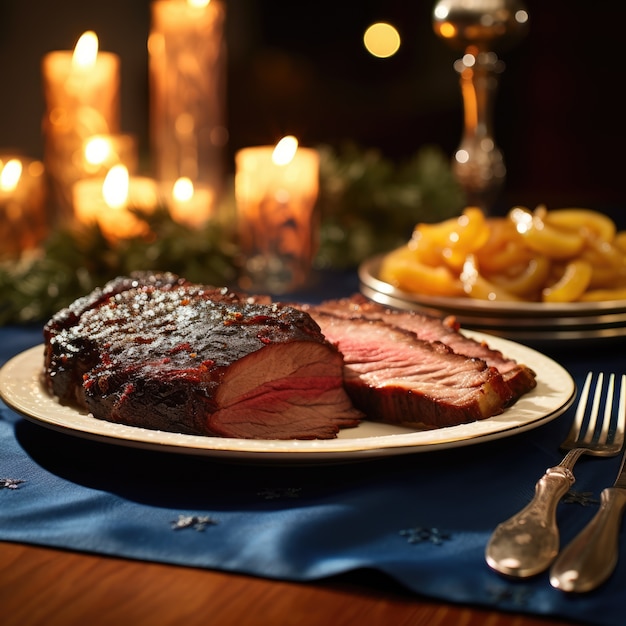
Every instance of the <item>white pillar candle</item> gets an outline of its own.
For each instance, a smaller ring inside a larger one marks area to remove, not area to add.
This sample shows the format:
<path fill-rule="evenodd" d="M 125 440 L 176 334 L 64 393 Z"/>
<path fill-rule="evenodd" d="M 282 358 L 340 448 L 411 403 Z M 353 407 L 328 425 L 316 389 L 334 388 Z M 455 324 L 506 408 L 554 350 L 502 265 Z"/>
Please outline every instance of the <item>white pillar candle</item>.
<path fill-rule="evenodd" d="M 209 189 L 213 198 L 219 196 L 223 183 L 225 162 L 224 151 L 228 136 L 225 117 L 226 81 L 226 46 L 223 32 L 225 17 L 225 9 L 222 0 L 158 0 L 152 3 L 152 22 L 148 45 L 149 55 L 151 140 L 156 178 L 171 187 L 181 177 L 190 179 L 196 188 L 204 187 Z"/>
<path fill-rule="evenodd" d="M 308 279 L 314 256 L 316 239 L 314 212 L 319 190 L 319 154 L 314 149 L 298 147 L 297 139 L 290 136 L 282 139 L 275 147 L 267 146 L 245 148 L 237 152 L 235 186 L 240 244 L 245 258 L 245 265 L 241 286 L 246 289 L 267 290 L 273 293 L 282 293 L 293 290 L 304 285 Z"/>
<path fill-rule="evenodd" d="M 69 216 L 71 205 L 71 187 L 81 174 L 74 161 L 74 154 L 81 149 L 83 141 L 92 135 L 118 133 L 120 124 L 120 109 L 119 96 L 120 82 L 119 57 L 111 52 L 98 52 L 98 40 L 95 33 L 88 31 L 82 35 L 73 51 L 53 51 L 44 56 L 42 62 L 42 75 L 46 109 L 43 121 L 44 147 L 44 161 L 51 183 L 56 209 L 62 218 Z"/>

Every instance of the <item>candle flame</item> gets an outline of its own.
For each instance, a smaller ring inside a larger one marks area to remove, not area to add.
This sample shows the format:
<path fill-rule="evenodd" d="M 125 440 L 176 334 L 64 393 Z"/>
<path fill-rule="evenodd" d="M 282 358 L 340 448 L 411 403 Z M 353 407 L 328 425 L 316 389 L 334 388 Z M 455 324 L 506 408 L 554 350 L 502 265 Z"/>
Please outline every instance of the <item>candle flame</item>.
<path fill-rule="evenodd" d="M 92 31 L 86 31 L 79 39 L 75 47 L 72 59 L 72 66 L 87 69 L 94 67 L 95 65 L 98 52 L 98 39 L 96 33 Z"/>
<path fill-rule="evenodd" d="M 84 150 L 85 158 L 88 163 L 92 165 L 101 165 L 108 159 L 111 154 L 112 150 L 111 142 L 106 137 L 98 136 L 91 137 L 86 143 Z"/>
<path fill-rule="evenodd" d="M 0 172 L 0 190 L 7 192 L 11 192 L 16 188 L 22 173 L 22 164 L 19 159 L 13 158 L 6 162 L 6 163 L 2 168 Z"/>
<path fill-rule="evenodd" d="M 102 188 L 103 197 L 107 205 L 112 208 L 122 208 L 126 203 L 128 198 L 129 186 L 129 176 L 127 168 L 122 165 L 116 165 L 110 169 L 105 178 Z"/>
<path fill-rule="evenodd" d="M 277 144 L 274 149 L 272 156 L 272 160 L 276 165 L 283 166 L 289 164 L 293 159 L 296 153 L 298 146 L 298 140 L 293 136 L 284 136 Z"/>
<path fill-rule="evenodd" d="M 193 198 L 194 194 L 194 186 L 192 181 L 187 177 L 180 177 L 174 184 L 172 191 L 173 196 L 175 200 L 182 202 L 187 202 Z"/>

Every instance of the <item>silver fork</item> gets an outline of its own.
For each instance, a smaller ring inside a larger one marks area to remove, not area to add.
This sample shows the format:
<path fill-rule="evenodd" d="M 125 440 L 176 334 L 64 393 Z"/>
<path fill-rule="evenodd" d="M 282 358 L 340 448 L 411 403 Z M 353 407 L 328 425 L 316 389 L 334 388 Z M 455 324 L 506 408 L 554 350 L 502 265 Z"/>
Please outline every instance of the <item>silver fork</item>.
<path fill-rule="evenodd" d="M 600 423 L 599 418 L 605 378 L 603 373 L 599 373 L 591 402 L 589 396 L 594 374 L 589 371 L 579 398 L 574 420 L 565 441 L 561 445 L 561 449 L 569 451 L 559 465 L 549 468 L 536 485 L 534 496 L 530 503 L 514 516 L 498 525 L 494 531 L 486 548 L 486 561 L 491 568 L 506 575 L 521 578 L 532 576 L 547 569 L 555 558 L 559 548 L 559 533 L 556 521 L 556 509 L 559 501 L 575 482 L 572 470 L 576 462 L 582 454 L 606 457 L 618 455 L 624 443 L 624 410 L 618 412 L 612 429 L 613 401 L 615 390 L 615 374 L 609 374 L 604 400 L 604 409 Z M 622 400 L 626 391 L 626 376 L 621 376 L 620 392 Z M 585 419 L 588 408 L 589 416 Z"/>

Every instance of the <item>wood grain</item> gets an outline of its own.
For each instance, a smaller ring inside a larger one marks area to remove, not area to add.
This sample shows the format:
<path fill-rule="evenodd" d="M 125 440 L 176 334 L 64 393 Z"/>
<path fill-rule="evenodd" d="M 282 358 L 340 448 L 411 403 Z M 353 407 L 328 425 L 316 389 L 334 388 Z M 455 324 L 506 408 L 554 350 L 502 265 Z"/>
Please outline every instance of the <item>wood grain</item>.
<path fill-rule="evenodd" d="M 204 625 L 247 626 L 310 626 L 324 624 L 338 626 L 567 626 L 571 623 L 438 603 L 405 592 L 390 581 L 375 574 L 363 573 L 340 577 L 320 583 L 303 584 L 263 579 L 199 569 L 135 561 L 4 542 L 0 542 L 0 623 L 4 626 L 128 626 Z"/>

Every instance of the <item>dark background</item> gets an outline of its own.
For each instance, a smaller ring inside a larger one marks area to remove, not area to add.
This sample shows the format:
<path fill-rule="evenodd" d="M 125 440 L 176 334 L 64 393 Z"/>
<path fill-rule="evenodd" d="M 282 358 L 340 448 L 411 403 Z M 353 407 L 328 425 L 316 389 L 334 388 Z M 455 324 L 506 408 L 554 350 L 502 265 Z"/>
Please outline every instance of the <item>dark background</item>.
<path fill-rule="evenodd" d="M 282 135 L 293 132 L 307 146 L 325 142 L 338 146 L 347 139 L 380 150 L 388 157 L 402 161 L 425 144 L 437 144 L 450 156 L 461 138 L 462 106 L 457 75 L 451 65 L 459 55 L 433 34 L 431 15 L 434 1 L 368 0 L 355 3 L 327 0 L 306 3 L 283 0 L 227 0 L 229 75 L 228 113 L 230 169 L 234 152 L 245 145 L 272 144 Z M 623 28 L 626 23 L 626 3 L 609 0 L 527 0 L 526 5 L 531 17 L 529 35 L 516 47 L 500 55 L 507 67 L 501 77 L 495 110 L 495 135 L 509 168 L 502 206 L 514 204 L 561 206 L 622 207 L 623 196 L 625 129 L 624 102 L 620 97 L 624 74 Z M 83 0 L 0 0 L 0 150 L 12 148 L 35 158 L 43 155 L 40 125 L 43 109 L 40 70 L 41 57 L 51 49 L 72 49 L 78 37 L 88 28 L 97 31 L 102 49 L 118 53 L 122 61 L 122 130 L 138 135 L 145 167 L 149 168 L 147 39 L 150 19 L 149 0 L 110 0 L 94 3 Z M 365 52 L 360 39 L 365 27 L 376 20 L 389 20 L 399 29 L 403 43 L 399 53 L 389 60 L 375 59 Z"/>

